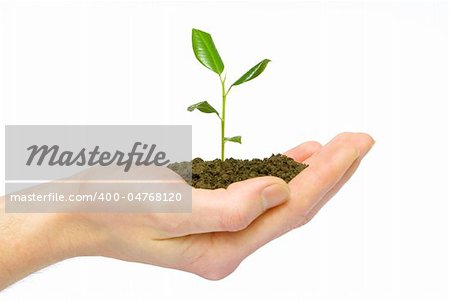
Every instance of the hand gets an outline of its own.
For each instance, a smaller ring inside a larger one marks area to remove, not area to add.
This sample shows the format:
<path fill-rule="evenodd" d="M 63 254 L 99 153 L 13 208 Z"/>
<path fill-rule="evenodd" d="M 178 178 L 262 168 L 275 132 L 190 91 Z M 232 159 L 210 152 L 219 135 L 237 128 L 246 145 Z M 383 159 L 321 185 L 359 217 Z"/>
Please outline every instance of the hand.
<path fill-rule="evenodd" d="M 373 138 L 365 134 L 344 133 L 339 135 L 323 147 L 318 142 L 307 142 L 285 153 L 299 162 L 305 162 L 310 165 L 287 185 L 280 179 L 272 177 L 256 178 L 232 184 L 226 189 L 209 190 L 193 189 L 193 214 L 168 213 L 164 214 L 108 214 L 99 219 L 95 213 L 86 219 L 95 225 L 93 229 L 95 246 L 88 254 L 94 254 L 178 269 L 194 273 L 208 279 L 220 279 L 233 272 L 243 259 L 268 242 L 285 233 L 306 224 L 320 209 L 347 181 L 355 171 L 362 159 L 374 144 Z"/>
<path fill-rule="evenodd" d="M 35 252 L 14 253 L 16 260 L 10 260 L 12 249 L 6 248 L 0 258 L 0 267 L 9 273 L 0 273 L 0 288 L 42 267 L 67 258 L 86 255 L 97 255 L 167 267 L 191 272 L 208 279 L 221 279 L 234 271 L 244 258 L 268 242 L 289 231 L 306 224 L 352 175 L 375 141 L 366 134 L 344 133 L 339 135 L 323 147 L 318 142 L 307 142 L 285 153 L 297 161 L 306 163 L 310 166 L 287 184 L 279 178 L 271 177 L 256 178 L 232 184 L 226 189 L 209 190 L 193 189 L 192 213 L 141 213 L 137 214 L 117 213 L 13 215 L 0 217 L 0 230 L 7 229 L 0 237 L 0 244 L 15 246 L 35 246 Z M 20 230 L 33 225 L 37 233 L 8 233 L 15 230 L 10 224 L 16 224 Z"/>

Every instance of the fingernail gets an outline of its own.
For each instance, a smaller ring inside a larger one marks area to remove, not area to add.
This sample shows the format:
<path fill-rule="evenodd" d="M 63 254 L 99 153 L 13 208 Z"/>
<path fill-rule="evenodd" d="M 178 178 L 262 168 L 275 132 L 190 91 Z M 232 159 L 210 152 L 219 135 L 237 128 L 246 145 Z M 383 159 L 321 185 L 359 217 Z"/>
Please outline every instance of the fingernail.
<path fill-rule="evenodd" d="M 261 194 L 263 205 L 264 210 L 274 207 L 281 204 L 289 199 L 290 193 L 290 191 L 287 185 L 276 184 L 272 184 L 264 189 Z"/>

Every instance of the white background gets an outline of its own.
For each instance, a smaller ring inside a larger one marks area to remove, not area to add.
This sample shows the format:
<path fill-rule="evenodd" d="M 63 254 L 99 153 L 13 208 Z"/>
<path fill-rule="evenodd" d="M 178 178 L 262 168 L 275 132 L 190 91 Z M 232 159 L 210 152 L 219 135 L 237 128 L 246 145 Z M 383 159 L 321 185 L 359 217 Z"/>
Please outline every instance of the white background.
<path fill-rule="evenodd" d="M 445 2 L 259 2 L 255 1 L 219 3 L 215 2 L 176 3 L 130 2 L 0 2 L 0 124 L 193 124 L 193 155 L 211 158 L 219 155 L 219 124 L 213 116 L 186 112 L 187 105 L 206 99 L 218 107 L 220 86 L 215 74 L 201 66 L 193 56 L 190 37 L 192 26 L 211 33 L 228 70 L 228 78 L 233 80 L 264 57 L 273 60 L 260 78 L 232 90 L 228 103 L 228 135 L 243 135 L 243 145 L 228 144 L 228 155 L 236 157 L 262 157 L 286 150 L 307 139 L 325 142 L 341 131 L 366 131 L 378 141 L 355 176 L 310 224 L 269 244 L 244 261 L 235 273 L 220 282 L 211 282 L 187 273 L 155 267 L 100 258 L 79 258 L 60 263 L 37 273 L 0 293 L 0 300 L 387 300 L 450 300 L 449 143 L 450 132 L 449 89 L 449 5 Z"/>

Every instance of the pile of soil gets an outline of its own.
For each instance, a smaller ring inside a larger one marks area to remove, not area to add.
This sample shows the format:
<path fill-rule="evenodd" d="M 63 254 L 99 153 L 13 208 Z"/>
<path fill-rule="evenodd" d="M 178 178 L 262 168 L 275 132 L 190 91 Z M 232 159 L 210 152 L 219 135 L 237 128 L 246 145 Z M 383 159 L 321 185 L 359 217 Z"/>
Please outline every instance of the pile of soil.
<path fill-rule="evenodd" d="M 182 177 L 192 186 L 196 188 L 212 189 L 228 187 L 232 183 L 256 177 L 267 176 L 274 176 L 279 177 L 288 182 L 292 179 L 308 166 L 297 162 L 291 158 L 281 154 L 277 154 L 265 159 L 261 159 L 243 160 L 231 158 L 224 160 L 216 159 L 212 161 L 205 161 L 200 158 L 196 158 L 190 162 L 173 163 L 168 165 L 170 169 L 177 173 Z M 189 168 L 192 163 L 192 170 Z"/>

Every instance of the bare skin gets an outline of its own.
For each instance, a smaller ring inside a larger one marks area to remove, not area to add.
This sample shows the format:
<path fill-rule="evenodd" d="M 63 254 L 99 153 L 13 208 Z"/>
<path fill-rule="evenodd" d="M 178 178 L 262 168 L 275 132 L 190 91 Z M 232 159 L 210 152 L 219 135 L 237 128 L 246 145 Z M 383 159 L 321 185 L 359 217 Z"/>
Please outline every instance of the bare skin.
<path fill-rule="evenodd" d="M 273 177 L 261 177 L 232 184 L 226 189 L 209 190 L 193 189 L 193 213 L 147 213 L 131 214 L 127 213 L 87 214 L 76 213 L 22 214 L 4 214 L 4 197 L 0 201 L 0 290 L 38 270 L 62 260 L 80 256 L 102 256 L 166 267 L 190 272 L 211 280 L 221 279 L 232 273 L 245 258 L 262 246 L 274 239 L 309 222 L 326 203 L 332 198 L 354 173 L 361 161 L 375 142 L 369 135 L 362 133 L 341 133 L 324 146 L 316 142 L 306 142 L 284 153 L 300 162 L 306 162 L 310 166 L 287 184 L 283 180 Z"/>

